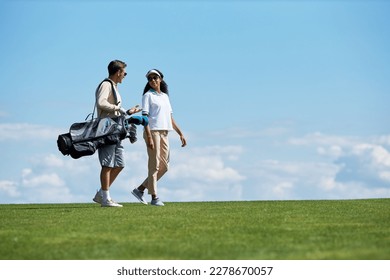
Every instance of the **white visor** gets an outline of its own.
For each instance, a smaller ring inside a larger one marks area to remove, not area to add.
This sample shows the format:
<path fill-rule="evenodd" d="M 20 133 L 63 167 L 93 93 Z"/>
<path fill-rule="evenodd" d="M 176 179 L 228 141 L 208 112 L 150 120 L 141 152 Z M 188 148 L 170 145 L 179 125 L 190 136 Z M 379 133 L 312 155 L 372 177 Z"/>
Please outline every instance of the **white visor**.
<path fill-rule="evenodd" d="M 147 72 L 149 73 L 146 74 L 146 78 L 147 77 L 152 74 L 156 74 L 157 75 L 161 78 L 161 75 L 155 70 L 153 69 Z"/>

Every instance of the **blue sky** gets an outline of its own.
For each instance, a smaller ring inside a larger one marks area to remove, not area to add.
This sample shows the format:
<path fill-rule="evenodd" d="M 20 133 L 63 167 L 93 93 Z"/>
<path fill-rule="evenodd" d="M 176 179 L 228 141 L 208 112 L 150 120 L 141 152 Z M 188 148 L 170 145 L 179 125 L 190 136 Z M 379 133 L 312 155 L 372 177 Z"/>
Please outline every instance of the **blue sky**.
<path fill-rule="evenodd" d="M 177 135 L 171 134 L 172 157 L 170 171 L 159 185 L 160 197 L 165 201 L 272 200 L 311 199 L 344 199 L 390 197 L 390 135 L 389 131 L 390 75 L 390 4 L 386 1 L 92 1 L 4 1 L 0 3 L 1 72 L 0 143 L 2 157 L 0 177 L 0 203 L 47 203 L 90 202 L 99 184 L 99 166 L 96 155 L 76 160 L 61 155 L 56 146 L 57 135 L 67 131 L 72 123 L 82 121 L 93 108 L 95 87 L 107 76 L 106 68 L 110 60 L 119 59 L 126 62 L 128 75 L 119 88 L 125 105 L 130 107 L 141 102 L 141 94 L 146 81 L 144 75 L 151 67 L 163 71 L 168 84 L 175 118 L 188 138 L 188 146 L 181 149 Z M 136 144 L 125 143 L 127 166 L 110 190 L 113 198 L 122 202 L 135 202 L 129 192 L 146 177 L 146 151 L 141 136 Z"/>

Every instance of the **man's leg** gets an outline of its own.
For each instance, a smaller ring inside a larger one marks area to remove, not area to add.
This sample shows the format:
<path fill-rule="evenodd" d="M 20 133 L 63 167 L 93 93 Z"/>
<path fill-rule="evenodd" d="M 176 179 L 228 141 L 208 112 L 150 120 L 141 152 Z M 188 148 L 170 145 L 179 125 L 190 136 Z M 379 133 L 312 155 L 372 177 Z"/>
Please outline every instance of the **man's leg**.
<path fill-rule="evenodd" d="M 110 176 L 112 168 L 104 166 L 102 166 L 101 173 L 100 172 L 101 189 L 104 191 L 108 191 L 110 186 L 112 182 L 110 182 Z"/>
<path fill-rule="evenodd" d="M 112 145 L 104 147 L 101 149 L 99 149 L 99 157 L 102 167 L 100 175 L 101 186 L 102 200 L 103 201 L 102 206 L 117 206 L 121 207 L 122 206 L 112 201 L 109 190 L 111 186 L 119 174 L 122 170 L 124 166 L 123 147 L 120 142 L 116 145 Z M 114 165 L 116 167 L 110 167 Z"/>
<path fill-rule="evenodd" d="M 116 168 L 112 168 L 110 172 L 109 181 L 109 188 L 115 180 L 119 174 L 123 169 L 123 167 L 114 167 Z"/>

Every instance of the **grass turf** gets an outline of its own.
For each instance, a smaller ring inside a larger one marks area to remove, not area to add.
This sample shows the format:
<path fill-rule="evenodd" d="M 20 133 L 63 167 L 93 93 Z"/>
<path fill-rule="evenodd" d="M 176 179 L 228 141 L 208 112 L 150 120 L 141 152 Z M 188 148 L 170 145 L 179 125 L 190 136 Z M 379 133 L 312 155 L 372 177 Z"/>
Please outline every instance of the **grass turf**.
<path fill-rule="evenodd" d="M 364 259 L 390 259 L 390 199 L 368 199 L 364 200 L 279 201 L 211 202 L 176 203 L 166 203 L 166 207 L 154 207 L 131 203 L 125 203 L 123 208 L 102 208 L 96 204 L 36 204 L 0 205 L 0 259 L 74 260 L 121 259 L 178 259 L 183 260 L 202 259 L 243 259 L 304 260 L 345 259 L 349 260 Z"/>

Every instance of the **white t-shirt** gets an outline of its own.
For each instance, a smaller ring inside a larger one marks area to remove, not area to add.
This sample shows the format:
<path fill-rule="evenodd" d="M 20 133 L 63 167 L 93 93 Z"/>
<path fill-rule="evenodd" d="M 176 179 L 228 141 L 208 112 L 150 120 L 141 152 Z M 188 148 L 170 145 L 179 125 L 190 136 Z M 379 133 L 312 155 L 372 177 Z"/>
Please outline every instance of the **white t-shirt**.
<path fill-rule="evenodd" d="M 173 130 L 171 115 L 172 113 L 172 108 L 169 100 L 169 96 L 163 92 L 159 93 L 152 89 L 151 89 L 143 95 L 142 100 L 142 114 L 148 115 L 149 121 L 150 130 Z"/>

